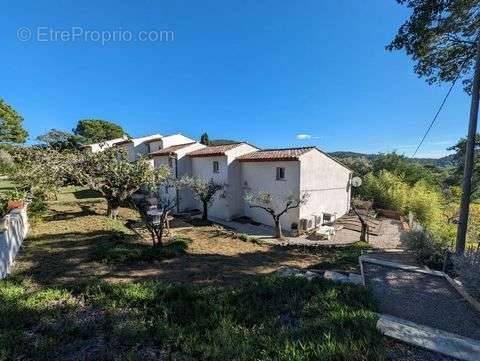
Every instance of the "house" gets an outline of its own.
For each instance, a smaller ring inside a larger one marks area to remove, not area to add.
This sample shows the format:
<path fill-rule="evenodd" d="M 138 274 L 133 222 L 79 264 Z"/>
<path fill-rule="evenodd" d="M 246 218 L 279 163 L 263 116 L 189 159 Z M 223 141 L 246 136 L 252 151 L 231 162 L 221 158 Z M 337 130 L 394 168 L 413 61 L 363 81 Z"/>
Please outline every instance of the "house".
<path fill-rule="evenodd" d="M 241 177 L 240 165 L 237 158 L 245 154 L 258 150 L 258 148 L 246 143 L 236 143 L 224 145 L 206 147 L 189 153 L 188 156 L 191 160 L 191 176 L 199 178 L 207 182 L 212 178 L 215 182 L 225 185 L 222 192 L 217 193 L 216 198 L 209 210 L 209 216 L 230 220 L 243 214 L 243 201 L 240 181 Z M 197 207 L 201 210 L 200 203 L 197 201 Z"/>
<path fill-rule="evenodd" d="M 258 150 L 236 158 L 241 165 L 240 170 L 243 196 L 249 192 L 269 192 L 274 199 L 280 200 L 289 195 L 299 197 L 308 192 L 308 201 L 297 208 L 290 210 L 281 217 L 282 229 L 289 230 L 298 227 L 303 230 L 313 229 L 322 223 L 324 214 L 328 214 L 338 218 L 348 212 L 350 208 L 352 172 L 347 168 L 315 147 Z M 244 215 L 265 224 L 273 225 L 272 217 L 263 210 L 251 207 L 244 201 L 243 206 Z"/>
<path fill-rule="evenodd" d="M 123 137 L 105 141 L 102 142 L 85 145 L 83 149 L 95 153 L 105 149 L 113 146 L 116 144 L 121 143 L 127 140 L 128 140 L 128 136 L 124 135 Z"/>
<path fill-rule="evenodd" d="M 133 138 L 127 139 L 122 142 L 115 143 L 113 146 L 118 147 L 122 147 L 127 152 L 129 161 L 133 162 L 141 156 L 147 155 L 150 151 L 150 144 L 156 144 L 162 140 L 162 136 L 159 134 L 155 134 L 151 135 L 137 138 Z"/>
<path fill-rule="evenodd" d="M 214 201 L 209 210 L 210 217 L 229 221 L 238 217 L 245 216 L 264 224 L 273 225 L 272 217 L 263 210 L 251 207 L 244 199 L 248 192 L 269 192 L 278 202 L 290 195 L 299 197 L 308 192 L 308 201 L 297 208 L 289 210 L 281 219 L 282 229 L 289 231 L 293 229 L 310 230 L 322 224 L 326 216 L 339 218 L 350 210 L 352 172 L 329 156 L 315 147 L 310 147 L 275 149 L 261 149 L 244 142 L 214 146 L 204 146 L 193 139 L 180 134 L 165 136 L 155 134 L 146 137 L 127 139 L 118 139 L 107 142 L 102 148 L 91 144 L 91 150 L 100 150 L 107 146 L 115 146 L 124 147 L 128 152 L 130 161 L 137 160 L 140 155 L 149 156 L 154 167 L 168 166 L 172 178 L 177 179 L 187 176 L 199 178 L 207 182 L 212 179 L 216 182 L 224 185 L 224 189 L 216 194 Z M 201 209 L 202 205 L 193 195 L 192 191 L 185 189 L 170 189 L 168 195 L 177 199 L 177 212 L 189 209 Z"/>
<path fill-rule="evenodd" d="M 171 138 L 162 144 L 159 144 L 159 148 L 149 153 L 149 157 L 152 159 L 154 168 L 164 167 L 168 167 L 170 171 L 170 176 L 174 179 L 179 179 L 183 176 L 192 174 L 191 167 L 191 159 L 186 155 L 191 152 L 200 149 L 205 148 L 205 146 L 188 138 L 184 137 L 190 140 L 188 143 L 174 144 Z M 177 198 L 177 212 L 191 208 L 196 208 L 196 202 L 191 191 L 187 189 L 174 190 L 169 188 L 168 192 L 169 196 Z M 162 148 L 163 144 L 167 144 L 167 148 Z M 177 141 L 186 139 L 181 138 L 176 138 Z"/>

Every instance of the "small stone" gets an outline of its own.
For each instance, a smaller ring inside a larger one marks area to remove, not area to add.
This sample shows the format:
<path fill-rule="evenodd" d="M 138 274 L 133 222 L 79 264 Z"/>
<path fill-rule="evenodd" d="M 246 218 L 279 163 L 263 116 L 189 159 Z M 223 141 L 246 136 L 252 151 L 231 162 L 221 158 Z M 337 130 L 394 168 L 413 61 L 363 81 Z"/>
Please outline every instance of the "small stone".
<path fill-rule="evenodd" d="M 323 277 L 326 279 L 333 281 L 333 282 L 342 283 L 348 282 L 348 278 L 342 274 L 337 272 L 331 271 L 325 271 Z"/>

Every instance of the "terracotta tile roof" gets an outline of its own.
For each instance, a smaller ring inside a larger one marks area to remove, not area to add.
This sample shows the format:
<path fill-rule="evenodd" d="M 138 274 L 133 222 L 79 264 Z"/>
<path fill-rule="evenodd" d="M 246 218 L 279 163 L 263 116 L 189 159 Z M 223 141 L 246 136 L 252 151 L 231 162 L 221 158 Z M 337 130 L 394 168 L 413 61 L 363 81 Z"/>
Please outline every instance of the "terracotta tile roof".
<path fill-rule="evenodd" d="M 193 144 L 195 144 L 195 142 L 191 142 L 189 143 L 188 143 L 177 145 L 172 146 L 149 153 L 150 156 L 163 156 L 174 155 L 177 150 L 184 148 Z"/>
<path fill-rule="evenodd" d="M 301 148 L 295 148 L 273 149 L 269 149 L 261 150 L 246 154 L 237 158 L 240 161 L 246 162 L 247 161 L 255 162 L 270 161 L 294 160 L 298 160 L 301 155 L 315 148 L 316 147 L 303 147 Z"/>
<path fill-rule="evenodd" d="M 218 156 L 225 155 L 225 152 L 235 148 L 244 143 L 236 143 L 232 144 L 228 144 L 216 146 L 208 146 L 205 148 L 193 151 L 193 152 L 188 153 L 189 156 L 194 157 L 203 157 Z"/>

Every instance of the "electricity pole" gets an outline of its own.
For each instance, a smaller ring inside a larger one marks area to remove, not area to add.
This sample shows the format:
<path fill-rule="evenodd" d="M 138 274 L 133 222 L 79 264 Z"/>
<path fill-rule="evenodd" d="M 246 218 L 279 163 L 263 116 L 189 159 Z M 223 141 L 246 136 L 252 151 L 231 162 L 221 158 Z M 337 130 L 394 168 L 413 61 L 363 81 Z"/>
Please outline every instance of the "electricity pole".
<path fill-rule="evenodd" d="M 463 188 L 460 208 L 460 212 L 456 243 L 456 254 L 463 254 L 465 249 L 467 229 L 468 224 L 469 208 L 471 193 L 471 185 L 475 153 L 475 149 L 477 125 L 479 107 L 480 85 L 480 41 L 477 37 L 476 46 L 476 50 L 475 69 L 472 90 L 472 95 L 470 112 L 469 127 L 466 147 L 465 160 L 463 179 Z"/>

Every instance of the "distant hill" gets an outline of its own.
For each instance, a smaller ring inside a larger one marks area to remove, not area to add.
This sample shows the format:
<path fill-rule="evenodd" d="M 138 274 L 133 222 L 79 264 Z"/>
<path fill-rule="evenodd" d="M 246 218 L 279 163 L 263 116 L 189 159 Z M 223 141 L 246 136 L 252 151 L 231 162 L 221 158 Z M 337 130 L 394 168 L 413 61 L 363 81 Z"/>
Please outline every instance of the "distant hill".
<path fill-rule="evenodd" d="M 209 141 L 209 145 L 212 146 L 224 145 L 231 144 L 239 143 L 239 141 L 232 140 L 226 139 L 214 139 Z"/>
<path fill-rule="evenodd" d="M 441 168 L 445 168 L 452 167 L 456 166 L 456 162 L 455 155 L 451 154 L 440 158 L 410 158 L 410 160 L 414 162 L 418 162 L 425 165 L 432 165 Z M 375 154 L 369 154 L 361 153 L 346 151 L 338 151 L 329 153 L 329 155 L 340 159 L 345 158 L 365 158 L 369 160 L 373 160 L 379 155 Z"/>

